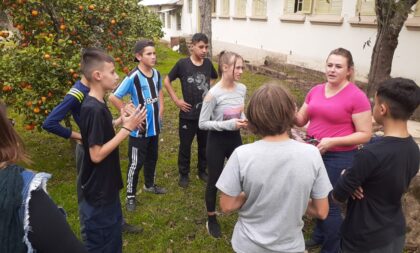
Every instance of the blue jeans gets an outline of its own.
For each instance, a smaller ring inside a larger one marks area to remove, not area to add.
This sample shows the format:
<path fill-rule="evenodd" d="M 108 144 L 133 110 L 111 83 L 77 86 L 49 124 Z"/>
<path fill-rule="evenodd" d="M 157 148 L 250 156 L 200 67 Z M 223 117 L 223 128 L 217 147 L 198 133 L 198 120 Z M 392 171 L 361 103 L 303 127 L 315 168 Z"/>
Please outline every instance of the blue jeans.
<path fill-rule="evenodd" d="M 90 205 L 84 198 L 80 203 L 80 209 L 82 222 L 84 225 L 82 229 L 82 238 L 87 250 L 92 253 L 122 253 L 122 232 L 121 228 L 122 220 L 122 211 L 119 197 L 118 195 L 114 202 L 106 205 L 96 206 Z"/>
<path fill-rule="evenodd" d="M 340 230 L 343 219 L 339 205 L 329 200 L 329 210 L 328 217 L 324 220 L 317 220 L 315 228 L 312 237 L 314 241 L 322 244 L 320 253 L 335 253 L 339 252 L 341 235 Z M 326 152 L 322 157 L 332 186 L 334 187 L 341 174 L 342 171 L 351 167 L 353 162 L 355 151 L 334 152 Z"/>

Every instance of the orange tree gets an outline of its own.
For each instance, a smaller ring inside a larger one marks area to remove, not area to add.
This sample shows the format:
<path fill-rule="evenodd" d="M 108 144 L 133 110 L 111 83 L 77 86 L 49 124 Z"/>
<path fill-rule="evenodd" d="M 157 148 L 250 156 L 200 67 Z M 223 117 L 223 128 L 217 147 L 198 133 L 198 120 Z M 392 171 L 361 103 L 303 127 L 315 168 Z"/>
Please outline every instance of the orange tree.
<path fill-rule="evenodd" d="M 89 1 L 75 0 L 3 0 L 0 4 L 0 10 L 5 12 L 14 28 L 9 31 L 0 31 L 0 97 L 8 104 L 25 117 L 25 126 L 27 130 L 39 129 L 44 119 L 52 109 L 63 97 L 69 88 L 80 77 L 78 73 L 81 49 L 87 47 L 94 46 L 103 48 L 113 55 L 120 71 L 127 73 L 132 65 L 133 57 L 131 51 L 133 43 L 140 37 L 155 39 L 162 37 L 161 22 L 157 16 L 138 4 L 138 0 L 93 0 Z"/>

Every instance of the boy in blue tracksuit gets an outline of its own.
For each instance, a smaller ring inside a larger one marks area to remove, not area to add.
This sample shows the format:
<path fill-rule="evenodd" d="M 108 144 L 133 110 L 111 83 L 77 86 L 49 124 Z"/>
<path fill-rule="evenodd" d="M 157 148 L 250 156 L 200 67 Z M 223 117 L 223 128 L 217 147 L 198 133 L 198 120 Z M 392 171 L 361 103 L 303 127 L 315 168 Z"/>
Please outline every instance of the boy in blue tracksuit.
<path fill-rule="evenodd" d="M 166 194 L 166 189 L 155 185 L 155 178 L 156 164 L 158 157 L 158 144 L 159 140 L 160 124 L 163 115 L 163 101 L 162 82 L 160 73 L 154 68 L 156 61 L 156 53 L 153 41 L 141 40 L 135 44 L 134 50 L 135 56 L 135 61 L 139 63 L 137 67 L 131 71 L 114 92 L 110 95 L 109 100 L 119 109 L 124 107 L 123 97 L 129 95 L 134 106 L 145 105 L 147 112 L 145 125 L 141 126 L 138 130 L 132 131 L 129 138 L 129 146 L 128 151 L 129 161 L 129 165 L 127 173 L 127 201 L 126 206 L 128 211 L 134 211 L 136 207 L 136 202 L 135 197 L 138 180 L 138 175 L 141 168 L 144 164 L 144 191 L 158 194 Z"/>

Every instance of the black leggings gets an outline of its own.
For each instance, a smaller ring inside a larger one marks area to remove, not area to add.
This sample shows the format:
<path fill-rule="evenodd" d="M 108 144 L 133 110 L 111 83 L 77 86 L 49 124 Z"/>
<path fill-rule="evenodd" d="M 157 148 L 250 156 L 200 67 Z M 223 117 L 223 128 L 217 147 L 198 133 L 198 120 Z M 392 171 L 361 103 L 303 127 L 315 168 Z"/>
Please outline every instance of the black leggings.
<path fill-rule="evenodd" d="M 208 178 L 205 196 L 207 211 L 210 212 L 214 212 L 216 209 L 216 201 L 217 191 L 216 184 L 223 170 L 224 166 L 225 158 L 228 159 L 234 150 L 236 148 L 242 144 L 241 136 L 239 131 L 209 131 L 207 141 L 206 154 L 207 160 L 208 174 Z"/>

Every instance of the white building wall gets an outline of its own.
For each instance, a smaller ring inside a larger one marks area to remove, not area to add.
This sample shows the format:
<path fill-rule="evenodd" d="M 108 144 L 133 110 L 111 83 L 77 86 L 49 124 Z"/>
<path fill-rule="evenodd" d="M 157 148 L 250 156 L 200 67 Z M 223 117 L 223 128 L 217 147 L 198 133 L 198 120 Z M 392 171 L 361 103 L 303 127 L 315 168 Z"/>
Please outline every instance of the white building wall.
<path fill-rule="evenodd" d="M 251 1 L 248 0 L 247 13 L 248 18 L 244 20 L 233 19 L 234 8 L 232 0 L 230 10 L 231 18 L 212 18 L 214 52 L 217 53 L 226 49 L 235 51 L 243 55 L 245 59 L 258 64 L 263 64 L 265 56 L 275 56 L 282 61 L 317 70 L 323 71 L 326 58 L 330 51 L 338 47 L 344 47 L 352 52 L 356 70 L 356 77 L 360 80 L 366 81 L 371 59 L 372 51 L 376 36 L 376 27 L 361 26 L 353 26 L 348 22 L 350 18 L 354 17 L 356 12 L 356 0 L 343 0 L 342 16 L 344 19 L 342 24 L 319 24 L 311 23 L 308 18 L 312 16 L 307 14 L 305 22 L 301 23 L 281 21 L 279 17 L 283 16 L 284 0 L 268 0 L 267 13 L 267 20 L 250 20 L 251 12 Z M 420 68 L 417 62 L 420 57 L 420 30 L 410 30 L 403 26 L 399 39 L 399 44 L 394 56 L 392 76 L 401 76 L 413 79 L 420 84 Z M 363 48 L 364 43 L 371 38 L 371 46 Z"/>

